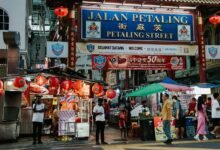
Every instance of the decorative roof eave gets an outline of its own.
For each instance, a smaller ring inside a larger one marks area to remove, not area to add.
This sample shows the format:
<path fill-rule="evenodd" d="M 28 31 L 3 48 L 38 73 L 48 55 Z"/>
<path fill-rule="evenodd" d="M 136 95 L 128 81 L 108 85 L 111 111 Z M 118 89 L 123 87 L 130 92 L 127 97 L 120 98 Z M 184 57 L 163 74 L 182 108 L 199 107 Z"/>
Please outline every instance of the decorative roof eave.
<path fill-rule="evenodd" d="M 179 6 L 196 6 L 200 5 L 213 6 L 220 6 L 220 0 L 86 0 L 84 1 L 96 2 L 111 3 L 134 4 L 150 4 L 154 5 L 152 4 L 161 5 L 169 5 L 174 6 L 172 5 Z"/>

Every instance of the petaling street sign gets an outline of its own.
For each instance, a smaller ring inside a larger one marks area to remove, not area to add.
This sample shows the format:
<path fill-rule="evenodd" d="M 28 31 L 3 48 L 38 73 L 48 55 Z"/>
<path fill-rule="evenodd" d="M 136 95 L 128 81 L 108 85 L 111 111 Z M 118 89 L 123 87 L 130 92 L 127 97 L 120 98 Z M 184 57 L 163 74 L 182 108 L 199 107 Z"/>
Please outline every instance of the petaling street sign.
<path fill-rule="evenodd" d="M 76 45 L 77 54 L 116 54 L 135 55 L 170 55 L 189 56 L 195 56 L 198 49 L 198 45 L 174 45 L 168 44 L 170 45 L 160 44 L 156 44 L 158 45 L 152 44 L 129 44 L 109 43 L 83 43 L 77 42 Z"/>
<path fill-rule="evenodd" d="M 92 69 L 97 70 L 118 70 L 116 69 L 125 70 L 171 70 L 169 69 L 176 70 L 182 70 L 186 68 L 186 58 L 183 56 L 165 56 L 141 55 L 92 55 Z"/>
<path fill-rule="evenodd" d="M 194 41 L 194 16 L 191 14 L 183 14 L 161 13 L 143 12 L 139 12 L 108 10 L 95 10 L 83 8 L 81 11 L 81 22 L 82 28 L 81 26 L 82 31 L 81 38 L 83 39 L 108 40 L 118 40 L 151 41 L 164 41 L 181 42 L 185 42 Z"/>

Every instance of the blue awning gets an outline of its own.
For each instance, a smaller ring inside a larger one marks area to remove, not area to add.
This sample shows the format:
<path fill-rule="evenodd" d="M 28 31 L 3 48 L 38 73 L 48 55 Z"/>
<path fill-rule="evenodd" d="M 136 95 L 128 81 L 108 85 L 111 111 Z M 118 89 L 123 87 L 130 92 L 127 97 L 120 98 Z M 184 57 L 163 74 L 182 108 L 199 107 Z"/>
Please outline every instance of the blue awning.
<path fill-rule="evenodd" d="M 216 88 L 220 87 L 220 84 L 216 84 L 206 83 L 199 83 L 195 85 L 201 88 Z"/>

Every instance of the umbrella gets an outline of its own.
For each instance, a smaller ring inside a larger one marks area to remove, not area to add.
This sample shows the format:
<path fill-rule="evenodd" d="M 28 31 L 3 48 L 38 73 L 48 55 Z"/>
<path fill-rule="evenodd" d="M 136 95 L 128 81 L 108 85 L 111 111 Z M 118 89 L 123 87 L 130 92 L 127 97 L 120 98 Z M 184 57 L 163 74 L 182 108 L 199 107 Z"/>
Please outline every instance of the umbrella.
<path fill-rule="evenodd" d="M 179 84 L 177 82 L 168 77 L 166 77 L 161 81 L 164 83 L 175 84 Z"/>
<path fill-rule="evenodd" d="M 176 84 L 172 84 L 164 83 L 160 82 L 162 83 L 159 83 L 167 89 L 171 91 L 183 91 L 181 92 L 186 91 L 191 91 L 194 89 L 186 86 Z"/>
<path fill-rule="evenodd" d="M 128 97 L 141 96 L 145 96 L 149 95 L 163 91 L 164 91 L 167 89 L 159 83 L 153 83 L 155 84 L 151 84 L 141 88 L 125 95 Z"/>

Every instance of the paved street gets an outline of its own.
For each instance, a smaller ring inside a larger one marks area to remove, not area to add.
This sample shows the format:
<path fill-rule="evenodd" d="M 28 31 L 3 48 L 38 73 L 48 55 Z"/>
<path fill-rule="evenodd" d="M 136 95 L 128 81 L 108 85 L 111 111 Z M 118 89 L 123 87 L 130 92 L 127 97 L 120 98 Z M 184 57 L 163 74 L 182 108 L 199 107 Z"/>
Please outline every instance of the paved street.
<path fill-rule="evenodd" d="M 114 141 L 109 142 L 109 145 L 102 145 L 98 146 L 93 144 L 95 143 L 91 143 L 88 141 L 74 141 L 68 142 L 54 141 L 50 139 L 46 138 L 44 138 L 44 142 L 45 143 L 41 144 L 32 145 L 32 142 L 30 138 L 24 138 L 15 143 L 9 143 L 1 144 L 0 146 L 0 150 L 40 150 L 38 149 L 45 150 L 71 150 L 69 149 L 76 150 L 192 150 L 190 149 L 197 150 L 216 150 L 220 149 L 220 139 L 212 139 L 208 141 L 200 141 L 200 142 L 192 140 L 176 141 L 174 141 L 172 145 L 166 145 L 162 142 L 146 141 L 147 142 L 139 141 L 140 142 L 129 141 L 125 142 L 121 141 L 113 142 Z"/>
<path fill-rule="evenodd" d="M 192 139 L 183 140 L 179 141 L 174 141 L 172 145 L 166 145 L 162 142 L 148 141 L 141 141 L 140 138 L 136 137 L 135 138 L 129 137 L 128 141 L 122 140 L 121 141 L 119 129 L 114 128 L 110 128 L 110 127 L 105 129 L 105 138 L 109 145 L 95 145 L 95 135 L 94 130 L 91 134 L 89 139 L 87 140 L 73 140 L 68 142 L 60 141 L 55 141 L 53 137 L 49 136 L 43 136 L 43 137 L 42 141 L 45 143 L 38 145 L 40 144 L 32 145 L 32 138 L 31 136 L 27 137 L 20 137 L 18 141 L 19 142 L 4 143 L 0 143 L 0 150 L 55 150 L 193 150 L 219 150 L 220 148 L 220 139 L 215 139 L 210 135 L 208 136 L 210 140 L 206 141 L 201 141 L 199 142 Z"/>
<path fill-rule="evenodd" d="M 204 142 L 203 141 L 199 142 L 193 140 L 187 141 L 177 141 L 172 143 L 174 144 L 170 145 L 164 145 L 164 143 L 160 142 L 150 142 L 144 143 L 144 142 L 136 144 L 120 144 L 104 146 L 102 148 L 105 150 L 193 150 L 215 150 L 220 149 L 220 140 L 213 140 L 215 139 Z"/>

